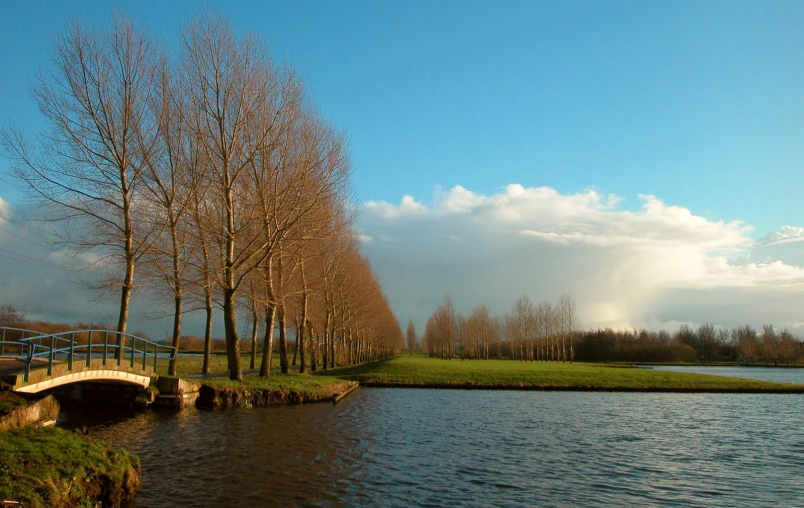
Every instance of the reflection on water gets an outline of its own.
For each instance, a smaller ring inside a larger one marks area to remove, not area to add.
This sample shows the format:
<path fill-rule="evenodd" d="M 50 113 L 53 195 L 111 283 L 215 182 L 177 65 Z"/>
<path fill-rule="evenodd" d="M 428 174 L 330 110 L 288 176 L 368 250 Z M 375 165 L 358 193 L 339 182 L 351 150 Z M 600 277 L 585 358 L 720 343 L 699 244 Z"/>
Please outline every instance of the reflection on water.
<path fill-rule="evenodd" d="M 143 461 L 143 482 L 136 506 L 491 506 L 790 506 L 804 503 L 804 484 L 799 480 L 804 467 L 804 430 L 801 425 L 801 395 L 755 395 L 462 391 L 360 388 L 337 406 L 326 404 L 304 406 L 215 411 L 145 411 L 131 418 L 92 426 L 91 436 L 138 453 Z M 64 425 L 81 425 L 79 415 L 68 415 Z"/>

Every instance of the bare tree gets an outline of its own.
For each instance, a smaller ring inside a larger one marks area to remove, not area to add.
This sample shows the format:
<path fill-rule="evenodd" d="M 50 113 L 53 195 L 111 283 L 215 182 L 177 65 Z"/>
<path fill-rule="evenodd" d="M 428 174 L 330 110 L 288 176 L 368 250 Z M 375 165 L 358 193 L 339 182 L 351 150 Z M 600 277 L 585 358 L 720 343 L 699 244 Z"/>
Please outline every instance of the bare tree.
<path fill-rule="evenodd" d="M 280 94 L 277 85 L 277 74 L 264 46 L 253 37 L 236 38 L 229 25 L 220 19 L 209 15 L 195 19 L 183 32 L 184 51 L 180 79 L 183 94 L 187 101 L 187 114 L 192 136 L 197 139 L 208 163 L 207 181 L 211 188 L 208 197 L 216 201 L 215 208 L 221 210 L 221 216 L 207 217 L 208 231 L 219 239 L 212 245 L 221 245 L 222 274 L 218 281 L 221 287 L 223 314 L 230 374 L 231 379 L 242 379 L 236 320 L 236 305 L 240 286 L 267 255 L 262 242 L 261 216 L 253 198 L 254 183 L 250 178 L 249 170 L 258 158 L 265 157 L 271 151 L 272 133 L 279 116 Z"/>
<path fill-rule="evenodd" d="M 416 347 L 416 331 L 415 326 L 411 318 L 407 326 L 407 331 L 406 338 L 408 350 L 410 355 L 412 356 Z"/>
<path fill-rule="evenodd" d="M 184 106 L 181 94 L 176 93 L 167 64 L 162 67 L 159 92 L 152 107 L 160 126 L 157 146 L 151 156 L 145 160 L 146 171 L 143 176 L 143 197 L 150 206 L 139 220 L 150 220 L 155 230 L 161 231 L 147 257 L 150 266 L 169 289 L 174 307 L 173 318 L 172 346 L 178 349 L 180 345 L 184 291 L 191 265 L 192 251 L 198 247 L 194 240 L 199 237 L 191 232 L 193 224 L 189 217 L 201 174 L 198 170 L 202 165 L 197 144 L 189 133 L 183 116 Z M 177 359 L 169 361 L 169 375 L 176 376 Z"/>
<path fill-rule="evenodd" d="M 778 365 L 780 354 L 780 341 L 779 334 L 774 330 L 773 325 L 763 325 L 760 335 L 760 348 L 766 363 L 772 361 L 775 367 Z"/>
<path fill-rule="evenodd" d="M 47 207 L 49 219 L 66 221 L 68 230 L 60 239 L 77 252 L 92 252 L 99 260 L 94 267 L 121 271 L 110 285 L 120 287 L 120 305 L 117 330 L 126 332 L 131 295 L 134 287 L 135 266 L 152 242 L 151 231 L 139 229 L 135 217 L 139 203 L 141 179 L 157 143 L 158 124 L 151 110 L 151 99 L 155 93 L 157 48 L 131 20 L 116 14 L 107 28 L 90 28 L 76 21 L 56 40 L 53 52 L 53 71 L 39 76 L 33 88 L 33 97 L 51 129 L 40 136 L 33 148 L 17 129 L 2 130 L 2 144 L 13 160 L 16 179 L 32 198 Z"/>
<path fill-rule="evenodd" d="M 561 340 L 561 345 L 560 356 L 563 363 L 567 358 L 566 342 L 569 342 L 569 357 L 571 363 L 573 358 L 573 344 L 572 340 L 574 331 L 578 329 L 579 323 L 575 302 L 570 295 L 564 294 L 559 299 L 557 310 L 559 315 L 558 317 Z"/>
<path fill-rule="evenodd" d="M 717 336 L 713 323 L 704 323 L 698 327 L 697 334 L 699 350 L 702 362 L 711 362 L 712 358 L 717 342 Z"/>
<path fill-rule="evenodd" d="M 745 325 L 732 330 L 732 339 L 737 346 L 742 360 L 748 363 L 754 363 L 756 359 L 758 350 L 758 345 L 757 332 L 749 325 Z"/>
<path fill-rule="evenodd" d="M 7 304 L 7 305 L 0 306 L 0 326 L 15 327 L 21 327 L 27 323 L 27 319 L 24 313 L 17 310 L 11 305 Z"/>

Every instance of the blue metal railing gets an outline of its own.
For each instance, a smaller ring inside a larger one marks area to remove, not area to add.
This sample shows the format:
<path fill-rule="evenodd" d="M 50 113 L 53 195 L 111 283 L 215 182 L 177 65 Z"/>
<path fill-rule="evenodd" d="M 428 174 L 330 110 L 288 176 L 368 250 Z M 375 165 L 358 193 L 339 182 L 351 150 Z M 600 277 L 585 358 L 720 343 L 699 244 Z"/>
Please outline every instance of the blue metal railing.
<path fill-rule="evenodd" d="M 31 337 L 41 335 L 41 333 L 33 330 L 21 328 L 7 327 L 0 327 L 0 356 L 4 356 L 6 353 L 6 349 L 7 345 L 16 345 L 18 350 L 22 345 L 19 341 L 26 338 L 26 336 Z M 9 338 L 14 335 L 19 336 L 14 339 Z"/>
<path fill-rule="evenodd" d="M 15 345 L 18 353 L 17 359 L 26 363 L 24 381 L 28 382 L 33 361 L 37 358 L 47 359 L 47 375 L 51 376 L 55 360 L 67 360 L 67 371 L 72 371 L 75 360 L 83 360 L 88 368 L 93 359 L 101 359 L 101 366 L 107 366 L 111 360 L 118 367 L 128 362 L 128 367 L 132 369 L 141 364 L 141 371 L 146 369 L 149 359 L 153 359 L 153 369 L 156 373 L 159 358 L 175 360 L 176 348 L 164 345 L 129 334 L 105 330 L 79 330 L 49 334 L 45 334 L 23 329 L 0 327 L 2 339 L 0 343 L 0 351 L 5 352 L 5 345 Z M 21 337 L 14 340 L 6 340 L 7 330 L 13 333 L 20 333 Z M 83 345 L 76 342 L 76 336 L 84 334 L 88 341 Z"/>

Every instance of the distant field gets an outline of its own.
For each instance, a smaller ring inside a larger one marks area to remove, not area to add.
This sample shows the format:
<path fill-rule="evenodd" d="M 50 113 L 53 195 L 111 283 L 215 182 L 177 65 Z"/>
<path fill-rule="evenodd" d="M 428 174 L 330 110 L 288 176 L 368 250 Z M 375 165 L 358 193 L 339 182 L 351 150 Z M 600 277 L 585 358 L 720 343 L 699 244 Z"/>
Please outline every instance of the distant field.
<path fill-rule="evenodd" d="M 401 356 L 390 360 L 322 373 L 317 375 L 330 375 L 359 381 L 363 386 L 405 386 L 416 387 L 569 390 L 678 391 L 767 392 L 804 393 L 804 386 L 784 383 L 775 383 L 710 375 L 673 372 L 583 363 L 573 363 L 524 362 L 509 360 L 444 360 L 422 356 Z"/>

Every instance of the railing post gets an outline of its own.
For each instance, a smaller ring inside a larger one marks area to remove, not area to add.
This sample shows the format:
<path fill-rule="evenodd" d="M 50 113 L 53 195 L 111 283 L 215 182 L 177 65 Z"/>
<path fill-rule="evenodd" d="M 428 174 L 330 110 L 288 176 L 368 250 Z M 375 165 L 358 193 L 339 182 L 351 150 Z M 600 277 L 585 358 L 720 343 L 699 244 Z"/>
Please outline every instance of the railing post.
<path fill-rule="evenodd" d="M 117 336 L 117 350 L 115 354 L 116 362 L 120 367 L 124 352 L 124 345 L 123 341 L 124 339 L 120 331 L 116 332 Z"/>
<path fill-rule="evenodd" d="M 74 346 L 75 342 L 75 333 L 71 331 L 71 340 L 69 348 L 68 363 L 68 371 L 72 371 L 73 365 Z"/>
<path fill-rule="evenodd" d="M 108 352 L 108 331 L 104 331 L 104 341 L 102 357 L 102 364 L 105 368 L 107 362 Z"/>
<path fill-rule="evenodd" d="M 146 370 L 147 359 L 148 343 L 143 341 L 142 367 L 142 371 Z"/>
<path fill-rule="evenodd" d="M 130 363 L 129 367 L 133 369 L 135 361 L 135 350 L 136 338 L 132 336 L 129 338 L 131 351 L 130 358 Z"/>
<path fill-rule="evenodd" d="M 158 357 L 159 345 L 155 344 L 154 353 L 154 363 L 153 368 L 155 375 L 157 372 L 157 367 Z"/>
<path fill-rule="evenodd" d="M 92 333 L 91 329 L 88 333 L 87 349 L 86 362 L 86 367 L 90 367 L 91 365 L 91 361 L 92 339 Z"/>
<path fill-rule="evenodd" d="M 2 340 L 0 340 L 0 356 L 4 355 L 5 351 L 6 328 L 3 328 L 2 335 Z"/>
<path fill-rule="evenodd" d="M 26 364 L 24 376 L 24 381 L 27 382 L 29 381 L 31 367 L 32 359 L 32 346 L 31 344 L 27 344 L 28 350 L 28 360 Z M 22 350 L 20 350 L 20 353 L 22 353 Z M 22 348 L 22 346 L 19 347 Z"/>
<path fill-rule="evenodd" d="M 50 349 L 48 357 L 47 375 L 50 376 L 52 375 L 52 371 L 54 355 L 55 343 L 55 338 L 52 334 L 50 337 Z"/>

